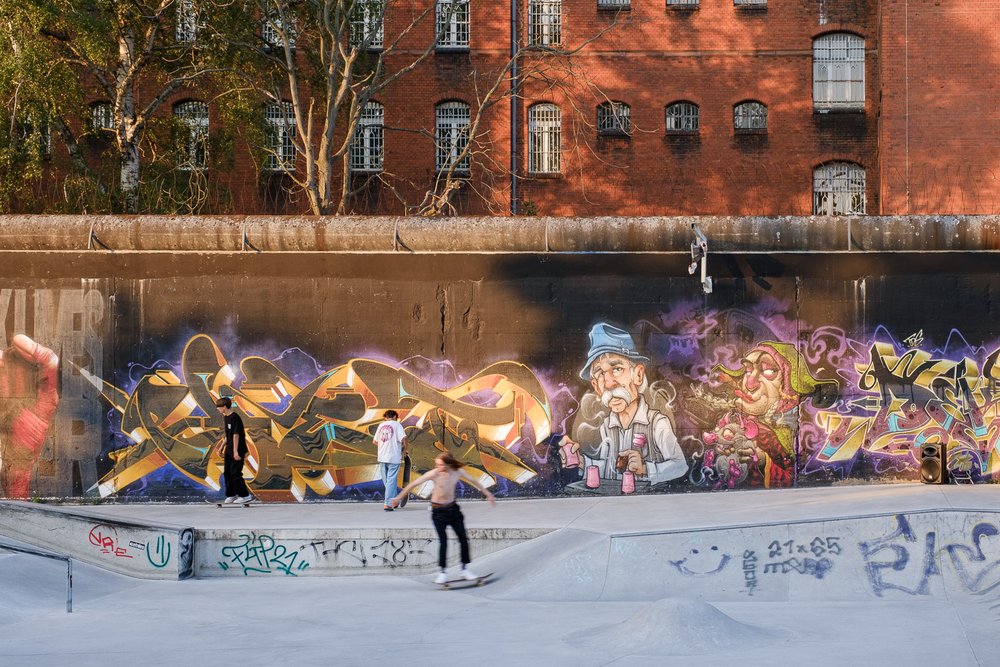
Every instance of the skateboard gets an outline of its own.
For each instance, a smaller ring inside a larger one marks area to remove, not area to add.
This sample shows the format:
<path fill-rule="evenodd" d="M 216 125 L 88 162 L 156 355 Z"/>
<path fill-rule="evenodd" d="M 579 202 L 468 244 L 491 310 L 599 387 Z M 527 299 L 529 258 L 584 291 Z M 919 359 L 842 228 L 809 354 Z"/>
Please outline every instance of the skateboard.
<path fill-rule="evenodd" d="M 444 590 L 451 589 L 458 589 L 472 587 L 479 587 L 491 582 L 492 581 L 491 577 L 496 573 L 491 572 L 472 580 L 466 580 L 461 578 L 450 580 L 442 584 L 438 584 L 439 587 Z"/>
<path fill-rule="evenodd" d="M 233 503 L 224 503 L 220 501 L 215 501 L 206 499 L 205 502 L 211 505 L 215 505 L 219 508 L 240 507 L 248 507 L 252 504 L 256 503 L 256 499 L 246 502 L 242 502 L 238 501 Z"/>
<path fill-rule="evenodd" d="M 403 476 L 403 482 L 402 486 L 405 487 L 410 482 L 411 468 L 411 460 L 409 456 L 404 457 Z M 408 494 L 402 498 L 399 503 L 399 507 L 401 508 L 405 507 L 408 501 L 409 494 Z"/>

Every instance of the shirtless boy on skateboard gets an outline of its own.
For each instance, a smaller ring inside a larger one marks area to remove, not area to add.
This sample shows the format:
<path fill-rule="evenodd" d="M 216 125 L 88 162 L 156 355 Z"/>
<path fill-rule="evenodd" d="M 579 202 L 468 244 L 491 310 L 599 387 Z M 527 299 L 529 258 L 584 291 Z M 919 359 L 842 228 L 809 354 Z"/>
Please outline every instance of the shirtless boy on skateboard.
<path fill-rule="evenodd" d="M 446 572 L 447 554 L 447 527 L 451 526 L 458 538 L 460 545 L 462 568 L 461 578 L 469 581 L 482 579 L 468 568 L 471 560 L 463 516 L 459 506 L 455 499 L 455 486 L 460 479 L 483 493 L 492 506 L 497 505 L 493 494 L 462 470 L 463 465 L 449 453 L 443 452 L 435 458 L 435 467 L 408 484 L 390 501 L 392 507 L 398 506 L 402 498 L 406 497 L 410 490 L 428 481 L 434 481 L 434 486 L 431 499 L 433 522 L 439 537 L 439 563 L 440 571 L 433 583 L 446 584 L 449 580 Z"/>

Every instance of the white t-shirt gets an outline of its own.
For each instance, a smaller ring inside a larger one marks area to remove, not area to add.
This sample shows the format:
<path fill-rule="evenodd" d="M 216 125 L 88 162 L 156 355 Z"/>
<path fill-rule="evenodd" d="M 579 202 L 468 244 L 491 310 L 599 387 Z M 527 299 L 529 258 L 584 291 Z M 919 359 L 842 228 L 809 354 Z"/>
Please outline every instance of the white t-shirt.
<path fill-rule="evenodd" d="M 402 459 L 402 442 L 406 434 L 400 423 L 394 420 L 388 420 L 379 425 L 373 437 L 374 441 L 378 448 L 378 455 L 377 459 L 379 463 L 400 463 Z"/>

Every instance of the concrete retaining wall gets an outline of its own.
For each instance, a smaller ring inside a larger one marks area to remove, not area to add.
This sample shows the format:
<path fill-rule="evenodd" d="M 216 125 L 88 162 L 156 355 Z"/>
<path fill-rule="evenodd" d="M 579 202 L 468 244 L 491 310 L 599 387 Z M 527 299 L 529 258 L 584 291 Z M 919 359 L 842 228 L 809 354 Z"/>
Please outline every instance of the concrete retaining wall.
<path fill-rule="evenodd" d="M 71 508 L 53 507 L 17 501 L 2 501 L 0 505 L 0 534 L 125 575 L 147 579 L 186 579 L 194 574 L 194 529 L 187 527 L 133 523 L 77 512 Z"/>

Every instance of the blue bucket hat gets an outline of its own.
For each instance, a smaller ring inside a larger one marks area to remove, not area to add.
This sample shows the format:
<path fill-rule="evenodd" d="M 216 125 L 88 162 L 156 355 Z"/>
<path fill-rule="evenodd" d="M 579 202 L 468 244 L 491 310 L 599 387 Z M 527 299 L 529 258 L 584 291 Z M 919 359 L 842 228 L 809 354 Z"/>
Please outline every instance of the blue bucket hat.
<path fill-rule="evenodd" d="M 638 353 L 632 337 L 628 332 L 605 323 L 597 323 L 591 330 L 589 334 L 590 342 L 590 347 L 587 360 L 579 375 L 585 381 L 591 381 L 591 369 L 594 362 L 603 355 L 609 353 L 619 355 L 634 361 L 648 362 L 649 358 Z"/>

